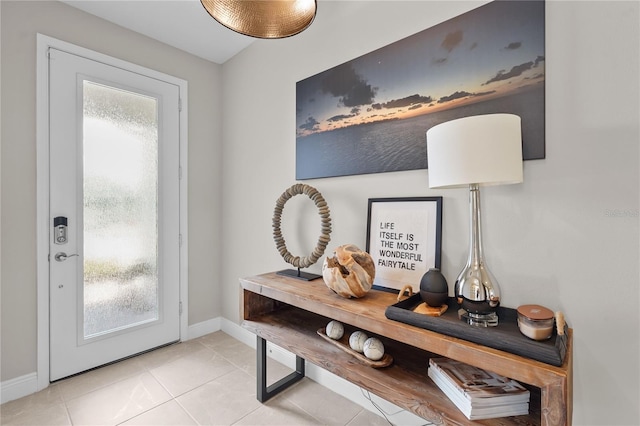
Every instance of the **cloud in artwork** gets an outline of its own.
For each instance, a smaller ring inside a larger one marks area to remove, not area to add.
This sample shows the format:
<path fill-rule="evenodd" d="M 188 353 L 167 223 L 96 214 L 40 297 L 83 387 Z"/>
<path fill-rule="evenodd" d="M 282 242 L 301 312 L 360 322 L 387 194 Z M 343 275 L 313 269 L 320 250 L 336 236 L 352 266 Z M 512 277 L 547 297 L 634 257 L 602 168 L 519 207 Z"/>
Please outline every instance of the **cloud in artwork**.
<path fill-rule="evenodd" d="M 528 62 L 514 66 L 510 71 L 506 72 L 504 70 L 500 70 L 496 75 L 482 85 L 487 85 L 494 82 L 502 81 L 510 79 L 522 75 L 525 71 L 530 70 L 534 64 L 533 60 Z"/>
<path fill-rule="evenodd" d="M 447 57 L 442 57 L 444 58 L 435 58 L 432 60 L 432 64 L 437 65 L 441 65 L 446 63 L 448 59 Z"/>
<path fill-rule="evenodd" d="M 454 100 L 463 98 L 471 96 L 472 94 L 468 92 L 464 91 L 457 91 L 452 94 L 447 96 L 441 97 L 438 101 L 439 104 L 449 102 Z"/>
<path fill-rule="evenodd" d="M 350 118 L 352 118 L 356 116 L 355 114 L 340 114 L 331 117 L 326 120 L 329 122 L 336 122 L 346 120 Z"/>
<path fill-rule="evenodd" d="M 313 117 L 308 117 L 306 121 L 306 122 L 299 126 L 300 130 L 313 131 L 319 130 L 318 129 L 319 122 Z"/>
<path fill-rule="evenodd" d="M 522 43 L 520 42 L 512 42 L 508 44 L 504 49 L 509 50 L 515 50 L 519 49 L 522 45 Z"/>
<path fill-rule="evenodd" d="M 535 59 L 534 67 L 536 67 L 540 64 L 538 63 L 545 61 L 545 57 L 540 55 Z"/>
<path fill-rule="evenodd" d="M 458 30 L 447 34 L 441 44 L 441 46 L 449 52 L 451 52 L 455 48 L 462 42 L 463 38 L 463 30 Z"/>
<path fill-rule="evenodd" d="M 436 103 L 441 104 L 448 102 L 469 97 L 477 97 L 486 96 L 495 93 L 495 89 L 490 91 L 472 93 L 465 91 L 457 91 L 450 95 L 441 97 Z M 429 105 L 432 106 L 434 105 Z"/>
<path fill-rule="evenodd" d="M 323 93 L 328 93 L 335 97 L 339 98 L 339 105 L 347 107 L 356 107 L 371 104 L 374 100 L 378 89 L 372 86 L 360 75 L 354 69 L 351 63 L 344 63 L 328 71 L 328 73 L 321 83 L 321 89 Z"/>
<path fill-rule="evenodd" d="M 415 95 L 408 96 L 404 98 L 399 99 L 395 99 L 388 102 L 382 104 L 382 107 L 387 109 L 404 107 L 411 106 L 416 104 L 427 103 L 432 102 L 432 97 L 428 96 L 422 96 L 418 94 L 413 94 Z"/>

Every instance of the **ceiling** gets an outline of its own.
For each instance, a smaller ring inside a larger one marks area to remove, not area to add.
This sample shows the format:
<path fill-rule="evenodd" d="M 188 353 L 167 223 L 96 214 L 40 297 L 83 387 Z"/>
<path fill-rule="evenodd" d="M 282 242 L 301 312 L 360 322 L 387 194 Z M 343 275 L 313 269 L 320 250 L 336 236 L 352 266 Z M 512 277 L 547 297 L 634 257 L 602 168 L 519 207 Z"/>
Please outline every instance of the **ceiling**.
<path fill-rule="evenodd" d="M 213 19 L 198 0 L 60 0 L 71 6 L 167 44 L 218 64 L 222 64 L 256 40 L 251 37 L 245 36 L 228 29 Z"/>

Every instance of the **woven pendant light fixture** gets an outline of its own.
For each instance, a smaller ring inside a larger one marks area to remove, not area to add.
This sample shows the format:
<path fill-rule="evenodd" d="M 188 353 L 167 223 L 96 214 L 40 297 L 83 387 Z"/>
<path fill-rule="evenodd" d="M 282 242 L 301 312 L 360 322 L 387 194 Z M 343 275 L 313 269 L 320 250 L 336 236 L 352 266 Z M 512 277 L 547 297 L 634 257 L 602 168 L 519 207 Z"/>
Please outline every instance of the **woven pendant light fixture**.
<path fill-rule="evenodd" d="M 236 32 L 252 37 L 270 39 L 285 38 L 299 33 L 306 29 L 314 20 L 316 12 L 316 0 L 201 0 L 202 5 L 213 18 L 226 27 Z"/>

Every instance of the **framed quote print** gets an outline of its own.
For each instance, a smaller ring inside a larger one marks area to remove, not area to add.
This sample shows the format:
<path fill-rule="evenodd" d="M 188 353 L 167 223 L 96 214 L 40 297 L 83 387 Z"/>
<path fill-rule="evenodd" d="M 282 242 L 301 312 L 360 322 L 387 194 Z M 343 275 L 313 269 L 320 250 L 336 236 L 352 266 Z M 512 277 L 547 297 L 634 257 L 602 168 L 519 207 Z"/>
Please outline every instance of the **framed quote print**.
<path fill-rule="evenodd" d="M 442 197 L 412 197 L 410 198 L 374 198 L 368 200 L 367 237 L 366 249 L 373 259 L 376 270 L 376 276 L 373 284 L 375 288 L 391 291 L 398 291 L 406 285 L 411 285 L 414 293 L 419 292 L 420 281 L 423 275 L 431 268 L 440 268 L 441 258 L 442 216 Z"/>

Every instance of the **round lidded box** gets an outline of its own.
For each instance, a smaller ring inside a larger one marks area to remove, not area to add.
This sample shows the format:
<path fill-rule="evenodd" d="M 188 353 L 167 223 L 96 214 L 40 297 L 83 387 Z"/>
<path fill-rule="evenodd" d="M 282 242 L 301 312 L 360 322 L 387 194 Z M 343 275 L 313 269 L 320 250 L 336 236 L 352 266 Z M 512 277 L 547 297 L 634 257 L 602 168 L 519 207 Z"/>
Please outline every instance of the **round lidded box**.
<path fill-rule="evenodd" d="M 523 305 L 517 308 L 518 316 L 518 326 L 522 334 L 534 340 L 545 340 L 551 337 L 553 332 L 554 318 L 554 312 L 547 308 L 539 305 Z"/>
<path fill-rule="evenodd" d="M 444 276 L 438 268 L 431 268 L 422 276 L 420 283 L 420 294 L 422 299 L 428 306 L 435 307 L 441 307 L 442 305 L 447 303 L 448 297 L 448 285 Z"/>

